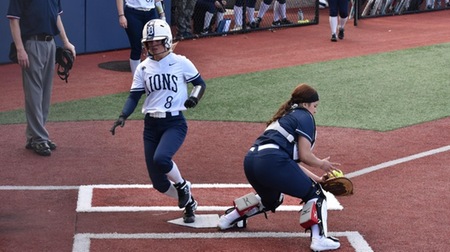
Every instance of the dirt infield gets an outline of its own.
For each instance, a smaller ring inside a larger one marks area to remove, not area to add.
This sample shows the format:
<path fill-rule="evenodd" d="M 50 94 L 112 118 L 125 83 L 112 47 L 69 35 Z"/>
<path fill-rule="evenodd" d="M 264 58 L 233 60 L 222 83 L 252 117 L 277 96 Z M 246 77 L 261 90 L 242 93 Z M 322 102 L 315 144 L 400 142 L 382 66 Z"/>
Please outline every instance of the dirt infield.
<path fill-rule="evenodd" d="M 181 245 L 195 251 L 308 251 L 308 237 L 293 238 L 279 236 L 260 239 L 247 237 L 239 238 L 213 237 L 222 233 L 212 229 L 194 229 L 166 223 L 180 216 L 180 211 L 77 212 L 78 185 L 149 185 L 143 157 L 142 121 L 131 121 L 113 138 L 108 131 L 112 123 L 108 121 L 81 122 L 49 123 L 48 128 L 59 148 L 48 158 L 40 157 L 25 149 L 24 125 L 1 125 L 2 139 L 0 143 L 2 171 L 0 182 L 0 251 L 71 251 L 74 245 L 74 236 L 78 234 L 104 234 L 106 238 L 97 237 L 90 240 L 90 251 L 176 251 Z M 450 117 L 384 133 L 363 130 L 321 127 L 315 150 L 319 158 L 328 155 L 342 163 L 346 174 L 354 174 L 355 196 L 339 199 L 345 210 L 329 212 L 330 230 L 341 236 L 342 248 L 338 251 L 355 251 L 351 232 L 356 232 L 376 251 L 448 251 L 449 217 L 450 202 L 447 198 L 450 154 L 441 147 L 450 146 Z M 326 12 L 321 10 L 320 25 L 179 42 L 177 53 L 186 55 L 194 62 L 205 79 L 235 74 L 251 72 L 435 44 L 450 42 L 449 11 L 362 20 L 356 28 L 349 23 L 344 41 L 330 43 Z M 243 156 L 255 138 L 265 127 L 259 123 L 189 121 L 189 132 L 185 143 L 175 158 L 184 175 L 196 184 L 247 183 L 241 167 Z M 68 85 L 55 81 L 53 103 L 128 91 L 131 79 L 130 74 L 99 69 L 98 64 L 102 62 L 127 59 L 128 50 L 78 56 Z M 303 233 L 297 224 L 298 213 L 278 212 L 269 216 L 269 220 L 257 216 L 241 234 L 265 232 L 294 232 Z M 3 80 L 0 111 L 24 107 L 18 67 L 14 65 L 1 65 L 0 70 Z M 117 193 L 107 196 L 100 189 L 94 198 L 94 204 L 133 204 L 152 205 L 153 194 L 144 190 L 132 194 L 117 188 Z M 221 197 L 219 201 L 231 201 L 236 195 L 236 190 L 225 190 L 213 193 L 195 188 L 200 204 L 214 204 L 214 198 Z M 192 235 L 190 239 L 176 238 L 177 234 Z M 124 235 L 108 238 L 107 234 L 129 234 L 131 239 Z M 162 238 L 156 238 L 156 234 L 167 234 Z M 218 211 L 206 211 L 202 213 L 221 213 Z M 204 238 L 207 233 L 213 238 Z"/>

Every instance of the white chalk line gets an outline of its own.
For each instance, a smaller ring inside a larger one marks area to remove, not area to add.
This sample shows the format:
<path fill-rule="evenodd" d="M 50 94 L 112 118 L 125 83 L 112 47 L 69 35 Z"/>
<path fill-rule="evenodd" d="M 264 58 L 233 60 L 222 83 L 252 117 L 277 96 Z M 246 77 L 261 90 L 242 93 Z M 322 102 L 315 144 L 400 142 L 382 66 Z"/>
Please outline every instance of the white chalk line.
<path fill-rule="evenodd" d="M 74 236 L 73 252 L 86 252 L 90 251 L 91 240 L 131 239 L 199 239 L 226 239 L 265 238 L 275 238 L 279 239 L 298 238 L 309 238 L 310 234 L 302 232 L 218 232 L 214 233 L 139 233 L 131 234 L 109 233 L 79 233 Z M 329 235 L 337 237 L 346 237 L 356 252 L 373 252 L 372 248 L 368 244 L 360 233 L 355 231 L 346 231 L 344 232 L 329 232 Z"/>
<path fill-rule="evenodd" d="M 152 211 L 181 211 L 177 206 L 92 206 L 92 200 L 94 192 L 94 189 L 101 188 L 109 188 L 113 189 L 122 188 L 151 188 L 151 185 L 91 185 L 87 186 L 80 186 L 78 194 L 77 208 L 76 212 L 129 212 Z M 233 188 L 251 188 L 250 184 L 194 184 L 191 188 L 218 188 L 222 189 Z M 339 202 L 335 196 L 328 192 L 325 192 L 328 200 L 328 206 L 329 210 L 342 210 L 343 206 Z M 197 207 L 197 211 L 226 211 L 230 206 L 203 206 L 201 205 Z M 299 204 L 295 205 L 282 205 L 276 209 L 278 211 L 300 211 L 303 207 Z"/>
<path fill-rule="evenodd" d="M 450 150 L 450 145 L 449 145 L 438 148 L 405 157 L 386 162 L 373 166 L 369 167 L 353 172 L 346 174 L 346 177 L 351 178 L 366 174 L 372 172 L 382 169 L 397 165 L 403 163 L 429 156 L 448 151 Z"/>

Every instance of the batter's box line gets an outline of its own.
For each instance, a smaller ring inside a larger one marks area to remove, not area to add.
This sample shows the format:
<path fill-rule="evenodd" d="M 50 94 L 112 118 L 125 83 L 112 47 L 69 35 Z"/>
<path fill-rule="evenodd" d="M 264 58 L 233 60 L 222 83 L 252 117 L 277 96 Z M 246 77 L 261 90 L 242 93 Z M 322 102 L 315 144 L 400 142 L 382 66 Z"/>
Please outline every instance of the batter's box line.
<path fill-rule="evenodd" d="M 82 233 L 74 235 L 73 252 L 90 252 L 90 245 L 92 240 L 132 239 L 224 239 L 261 238 L 309 238 L 311 234 L 300 232 L 229 232 L 221 233 L 216 233 L 141 233 L 131 234 L 109 233 Z M 329 235 L 337 237 L 346 237 L 351 245 L 355 250 L 357 252 L 373 252 L 372 249 L 360 233 L 356 231 L 347 231 L 343 232 L 328 232 Z"/>
<path fill-rule="evenodd" d="M 76 212 L 130 212 L 153 211 L 180 211 L 179 207 L 173 206 L 92 206 L 93 192 L 95 188 L 102 189 L 138 188 L 153 188 L 152 185 L 86 185 L 78 187 L 79 188 Z M 230 188 L 251 188 L 250 184 L 196 184 L 191 187 L 194 188 L 221 188 L 225 189 Z M 331 210 L 343 210 L 343 206 L 339 202 L 333 194 L 325 191 L 327 197 L 328 209 Z M 199 205 L 196 211 L 226 211 L 230 206 L 203 206 Z M 277 208 L 277 211 L 300 211 L 303 207 L 300 205 L 283 205 Z"/>

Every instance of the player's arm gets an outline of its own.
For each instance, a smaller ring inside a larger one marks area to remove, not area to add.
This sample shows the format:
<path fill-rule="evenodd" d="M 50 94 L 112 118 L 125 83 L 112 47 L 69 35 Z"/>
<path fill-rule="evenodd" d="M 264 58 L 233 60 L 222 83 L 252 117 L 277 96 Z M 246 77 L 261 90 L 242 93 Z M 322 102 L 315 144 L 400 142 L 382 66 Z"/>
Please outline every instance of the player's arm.
<path fill-rule="evenodd" d="M 316 182 L 321 183 L 319 182 L 323 182 L 323 177 L 320 177 L 315 174 L 305 167 L 299 164 L 300 169 L 309 177 Z"/>
<path fill-rule="evenodd" d="M 126 29 L 127 27 L 127 19 L 125 18 L 124 9 L 124 0 L 116 0 L 116 4 L 118 12 L 119 22 L 120 26 Z"/>
<path fill-rule="evenodd" d="M 121 113 L 118 119 L 114 122 L 113 126 L 110 130 L 110 131 L 114 136 L 115 134 L 115 128 L 118 126 L 124 127 L 125 123 L 125 121 L 134 111 L 141 97 L 145 92 L 143 90 L 141 91 L 130 91 L 130 93 L 125 103 Z"/>
<path fill-rule="evenodd" d="M 301 161 L 309 166 L 319 168 L 325 171 L 325 172 L 329 172 L 336 169 L 337 168 L 334 167 L 339 165 L 339 163 L 330 162 L 328 157 L 324 159 L 320 159 L 315 156 L 311 149 L 311 145 L 310 141 L 306 138 L 302 136 L 300 136 L 298 140 L 298 142 L 299 156 Z"/>
<path fill-rule="evenodd" d="M 161 0 L 156 0 L 155 5 L 156 8 L 159 15 L 162 20 L 166 21 L 166 18 L 163 5 L 163 1 Z"/>
<path fill-rule="evenodd" d="M 191 82 L 194 86 L 190 94 L 189 98 L 185 101 L 184 106 L 187 108 L 192 108 L 196 106 L 202 97 L 206 88 L 206 84 L 200 75 L 198 77 L 193 80 Z"/>

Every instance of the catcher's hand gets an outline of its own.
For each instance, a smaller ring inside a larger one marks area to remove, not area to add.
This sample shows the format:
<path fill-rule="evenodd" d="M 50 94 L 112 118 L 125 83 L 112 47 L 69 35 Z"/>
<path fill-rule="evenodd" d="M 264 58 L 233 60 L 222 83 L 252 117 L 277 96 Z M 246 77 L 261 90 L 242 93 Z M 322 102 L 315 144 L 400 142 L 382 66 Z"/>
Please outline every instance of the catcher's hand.
<path fill-rule="evenodd" d="M 352 195 L 353 193 L 353 184 L 351 180 L 345 177 L 343 173 L 341 171 L 337 171 L 339 172 L 328 173 L 323 176 L 323 182 L 320 183 L 323 189 L 331 193 L 336 196 L 345 196 Z"/>
<path fill-rule="evenodd" d="M 122 127 L 124 127 L 125 123 L 125 117 L 121 116 L 114 122 L 112 129 L 111 127 L 110 132 L 113 134 L 111 135 L 115 135 L 115 128 L 119 126 Z"/>

